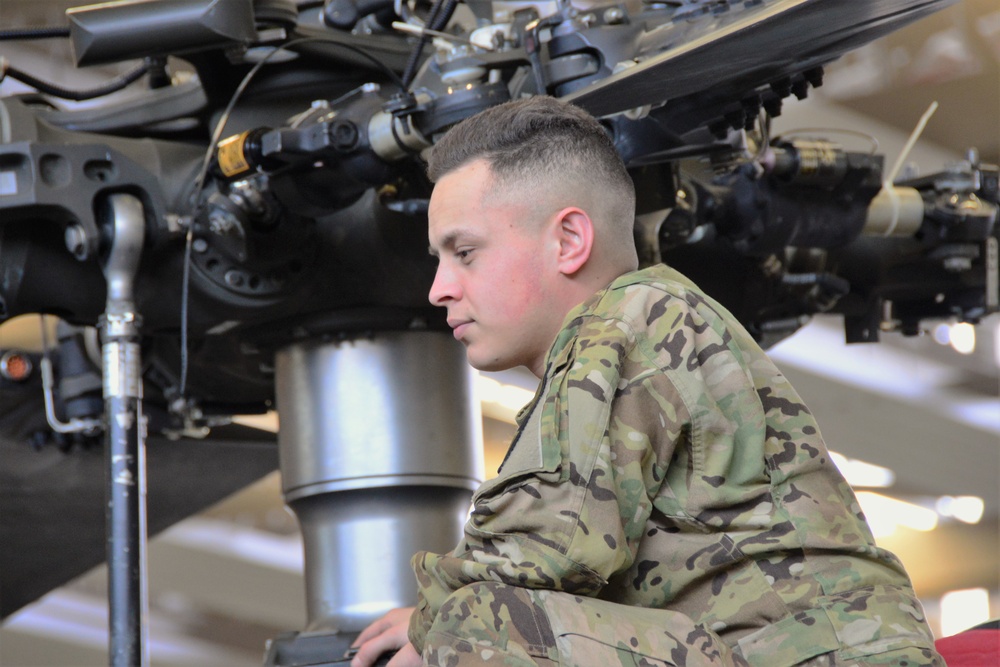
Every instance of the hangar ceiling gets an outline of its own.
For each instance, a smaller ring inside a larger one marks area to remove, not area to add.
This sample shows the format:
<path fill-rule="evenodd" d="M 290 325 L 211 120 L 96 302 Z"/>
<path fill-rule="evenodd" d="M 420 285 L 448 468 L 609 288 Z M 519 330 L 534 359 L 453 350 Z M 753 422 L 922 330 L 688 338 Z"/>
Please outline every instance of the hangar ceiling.
<path fill-rule="evenodd" d="M 962 0 L 958 4 L 851 53 L 827 68 L 822 97 L 908 133 L 932 100 L 937 100 L 942 107 L 924 135 L 930 142 L 964 152 L 967 148 L 976 147 L 985 162 L 1000 163 L 1000 37 L 1000 12 L 994 0 Z"/>

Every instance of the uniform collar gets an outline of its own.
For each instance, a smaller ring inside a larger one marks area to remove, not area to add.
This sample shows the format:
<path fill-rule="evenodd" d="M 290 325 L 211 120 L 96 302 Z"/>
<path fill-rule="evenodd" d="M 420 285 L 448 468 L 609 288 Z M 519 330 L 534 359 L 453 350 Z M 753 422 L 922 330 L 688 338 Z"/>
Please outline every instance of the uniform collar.
<path fill-rule="evenodd" d="M 662 264 L 658 264 L 643 269 L 622 274 L 605 287 L 599 290 L 568 313 L 556 338 L 546 356 L 546 369 L 535 396 L 515 417 L 519 426 L 526 420 L 534 406 L 540 399 L 549 378 L 569 363 L 574 344 L 584 323 L 601 309 L 601 303 L 609 293 L 639 283 L 673 282 L 688 286 L 692 286 L 689 280 L 678 272 Z"/>
<path fill-rule="evenodd" d="M 577 306 L 568 313 L 556 338 L 547 355 L 546 374 L 565 363 L 568 352 L 577 336 L 582 325 L 586 320 L 600 310 L 600 304 L 609 293 L 638 283 L 661 282 L 665 280 L 680 282 L 688 282 L 681 274 L 662 264 L 658 264 L 643 269 L 622 274 L 604 288 L 596 292 L 584 302 Z"/>

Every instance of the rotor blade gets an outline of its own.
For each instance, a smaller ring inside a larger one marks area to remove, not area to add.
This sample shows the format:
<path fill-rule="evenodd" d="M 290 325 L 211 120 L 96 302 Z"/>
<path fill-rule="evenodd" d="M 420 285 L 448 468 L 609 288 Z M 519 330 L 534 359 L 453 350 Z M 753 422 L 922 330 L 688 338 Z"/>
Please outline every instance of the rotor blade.
<path fill-rule="evenodd" d="M 650 104 L 656 104 L 702 93 L 712 96 L 739 97 L 757 88 L 823 64 L 916 20 L 953 4 L 959 0 L 777 0 L 747 7 L 732 6 L 718 16 L 711 14 L 689 19 L 678 19 L 648 34 L 649 40 L 657 42 L 642 49 L 647 58 L 636 65 L 563 97 L 599 117 Z"/>

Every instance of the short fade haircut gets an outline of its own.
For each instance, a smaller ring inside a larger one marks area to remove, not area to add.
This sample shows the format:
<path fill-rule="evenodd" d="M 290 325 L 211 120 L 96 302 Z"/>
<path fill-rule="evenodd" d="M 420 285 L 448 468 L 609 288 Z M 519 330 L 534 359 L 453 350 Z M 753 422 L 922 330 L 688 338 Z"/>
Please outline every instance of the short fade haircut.
<path fill-rule="evenodd" d="M 483 158 L 489 165 L 500 189 L 537 181 L 561 172 L 603 189 L 611 200 L 616 202 L 614 217 L 608 224 L 632 227 L 634 221 L 635 197 L 634 185 L 613 143 L 602 125 L 592 116 L 580 108 L 546 96 L 534 96 L 489 108 L 463 121 L 451 129 L 434 146 L 429 155 L 428 176 L 432 182 L 469 163 Z"/>

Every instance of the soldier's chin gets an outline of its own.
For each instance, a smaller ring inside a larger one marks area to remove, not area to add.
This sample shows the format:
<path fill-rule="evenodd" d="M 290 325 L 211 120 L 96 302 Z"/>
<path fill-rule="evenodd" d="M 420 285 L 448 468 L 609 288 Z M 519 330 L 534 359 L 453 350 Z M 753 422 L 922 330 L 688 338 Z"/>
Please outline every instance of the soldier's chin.
<path fill-rule="evenodd" d="M 494 357 L 480 358 L 467 344 L 467 359 L 470 366 L 479 371 L 488 372 L 494 372 L 506 370 L 516 367 L 518 364 Z"/>

